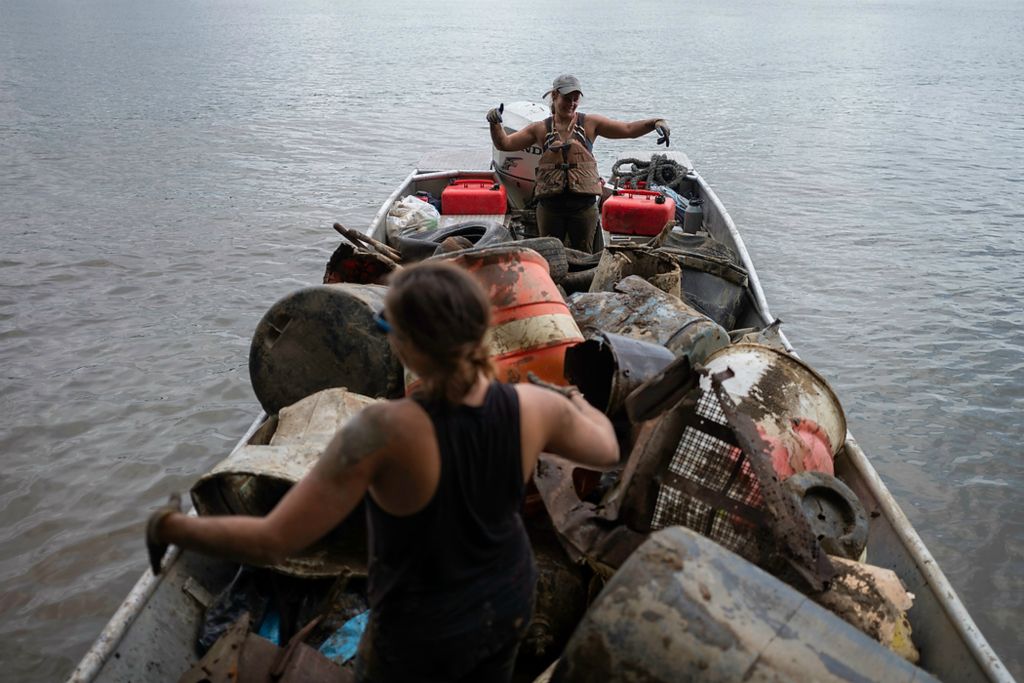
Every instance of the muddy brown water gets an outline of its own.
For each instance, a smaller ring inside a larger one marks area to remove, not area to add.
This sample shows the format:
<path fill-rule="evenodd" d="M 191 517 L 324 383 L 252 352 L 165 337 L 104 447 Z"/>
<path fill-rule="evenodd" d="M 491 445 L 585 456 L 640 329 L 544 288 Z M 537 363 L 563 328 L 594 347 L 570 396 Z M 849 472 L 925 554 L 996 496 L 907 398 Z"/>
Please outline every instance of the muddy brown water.
<path fill-rule="evenodd" d="M 147 509 L 190 484 L 227 452 L 258 410 L 246 373 L 250 338 L 262 314 L 280 297 L 319 278 L 338 238 L 331 225 L 365 226 L 379 203 L 423 153 L 445 146 L 488 148 L 484 113 L 499 102 L 539 98 L 558 72 L 576 72 L 585 86 L 581 109 L 624 119 L 664 115 L 672 123 L 672 145 L 687 151 L 721 197 L 745 236 L 773 309 L 804 358 L 833 383 L 855 434 L 994 646 L 1017 676 L 1023 674 L 1019 619 L 1024 603 L 1024 475 L 1020 455 L 1024 421 L 1024 256 L 1021 104 L 1024 100 L 1024 5 L 1014 1 L 766 1 L 750 7 L 709 2 L 569 3 L 553 21 L 550 3 L 333 4 L 324 0 L 182 3 L 83 2 L 7 0 L 0 5 L 0 305 L 0 453 L 0 661 L 9 680 L 52 681 L 67 675 L 146 565 L 140 526 Z M 656 150 L 653 135 L 637 143 L 599 140 L 596 149 L 604 169 L 629 150 Z"/>

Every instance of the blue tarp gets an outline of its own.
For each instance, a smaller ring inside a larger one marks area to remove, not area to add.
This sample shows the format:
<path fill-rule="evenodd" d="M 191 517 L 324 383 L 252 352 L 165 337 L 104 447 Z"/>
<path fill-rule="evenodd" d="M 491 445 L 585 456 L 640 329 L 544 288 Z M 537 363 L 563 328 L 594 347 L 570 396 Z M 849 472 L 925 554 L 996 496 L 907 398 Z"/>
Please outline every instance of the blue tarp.
<path fill-rule="evenodd" d="M 368 610 L 352 618 L 344 624 L 321 645 L 319 651 L 327 657 L 338 663 L 342 664 L 355 656 L 359 642 L 367 625 L 369 614 Z"/>

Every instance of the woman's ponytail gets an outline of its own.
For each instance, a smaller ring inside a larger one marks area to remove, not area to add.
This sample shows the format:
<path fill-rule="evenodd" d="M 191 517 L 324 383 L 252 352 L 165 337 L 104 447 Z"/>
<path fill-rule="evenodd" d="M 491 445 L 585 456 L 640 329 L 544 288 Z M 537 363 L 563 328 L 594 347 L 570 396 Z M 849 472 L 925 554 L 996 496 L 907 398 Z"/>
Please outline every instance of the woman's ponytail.
<path fill-rule="evenodd" d="M 471 388 L 481 372 L 489 379 L 495 375 L 486 340 L 491 314 L 490 302 L 479 283 L 467 272 L 451 263 L 439 262 L 426 262 L 397 271 L 391 280 L 386 304 L 395 333 L 403 337 L 431 361 L 430 367 L 421 374 L 423 389 L 430 398 L 459 402 Z"/>

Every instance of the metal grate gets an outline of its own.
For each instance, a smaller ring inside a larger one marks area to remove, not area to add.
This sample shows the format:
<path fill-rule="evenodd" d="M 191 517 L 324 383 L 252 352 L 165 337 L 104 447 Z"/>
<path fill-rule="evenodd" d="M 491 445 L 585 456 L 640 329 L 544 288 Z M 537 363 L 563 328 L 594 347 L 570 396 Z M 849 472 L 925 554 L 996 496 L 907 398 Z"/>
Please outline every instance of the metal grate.
<path fill-rule="evenodd" d="M 724 491 L 734 468 L 735 457 L 730 457 L 730 452 L 739 449 L 713 436 L 699 431 L 695 427 L 687 426 L 669 465 L 669 470 L 687 479 L 700 483 L 704 486 L 717 491 Z"/>
<path fill-rule="evenodd" d="M 703 488 L 758 509 L 762 504 L 760 488 L 748 461 L 736 446 L 702 430 L 697 426 L 707 421 L 727 428 L 727 421 L 716 396 L 711 392 L 703 392 L 694 409 L 696 416 L 685 429 L 667 467 L 668 472 L 696 485 L 698 489 Z M 674 525 L 682 525 L 695 530 L 728 548 L 753 560 L 760 552 L 754 525 L 746 520 L 689 494 L 668 483 L 659 485 L 651 523 L 652 530 Z"/>
<path fill-rule="evenodd" d="M 659 489 L 651 525 L 653 531 L 662 528 L 683 523 L 688 505 L 689 499 L 680 491 L 671 487 L 662 485 Z"/>
<path fill-rule="evenodd" d="M 727 426 L 728 422 L 721 407 L 718 399 L 713 392 L 706 391 L 702 393 L 696 407 L 696 412 L 698 416 L 716 423 L 723 426 Z"/>

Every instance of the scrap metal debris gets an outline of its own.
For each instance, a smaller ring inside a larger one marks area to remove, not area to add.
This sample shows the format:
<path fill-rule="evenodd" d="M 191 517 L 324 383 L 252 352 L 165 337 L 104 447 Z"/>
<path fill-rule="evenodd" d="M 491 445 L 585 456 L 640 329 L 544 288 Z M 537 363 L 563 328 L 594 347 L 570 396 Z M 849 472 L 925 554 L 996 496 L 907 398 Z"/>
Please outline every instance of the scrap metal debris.
<path fill-rule="evenodd" d="M 731 397 L 723 387 L 722 382 L 732 377 L 734 372 L 728 370 L 710 375 L 712 387 L 739 445 L 758 481 L 765 509 L 772 519 L 770 530 L 783 556 L 794 570 L 807 582 L 810 589 L 815 592 L 826 590 L 835 572 L 828 557 L 822 550 L 794 495 L 782 485 L 772 463 L 769 446 L 760 435 L 753 420 L 737 408 Z"/>

